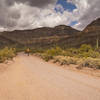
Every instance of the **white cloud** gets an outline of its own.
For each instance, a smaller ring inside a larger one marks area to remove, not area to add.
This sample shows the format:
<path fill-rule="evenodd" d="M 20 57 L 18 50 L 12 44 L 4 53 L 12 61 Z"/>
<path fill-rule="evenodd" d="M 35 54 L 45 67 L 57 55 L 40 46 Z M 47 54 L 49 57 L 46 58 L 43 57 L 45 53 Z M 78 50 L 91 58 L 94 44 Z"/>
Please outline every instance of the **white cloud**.
<path fill-rule="evenodd" d="M 88 0 L 67 0 L 70 2 L 76 5 L 77 7 L 77 11 L 75 11 L 79 14 L 77 16 L 78 18 L 78 22 L 80 22 L 73 27 L 81 30 L 85 28 L 89 23 L 95 19 L 100 17 L 100 0 L 92 0 L 94 1 Z"/>
<path fill-rule="evenodd" d="M 28 5 L 22 4 L 18 5 L 20 4 L 15 4 L 17 5 L 13 6 L 19 8 L 21 16 L 19 19 L 18 21 L 17 19 L 17 26 L 14 28 L 19 29 L 31 29 L 39 27 L 52 27 L 62 24 L 66 24 L 66 25 L 70 24 L 71 20 L 72 22 L 74 18 L 73 15 L 72 17 L 73 13 L 66 11 L 63 12 L 63 14 L 59 12 L 58 13 L 54 10 L 55 6 L 51 5 L 47 5 L 49 6 L 45 8 L 40 9 L 42 8 L 34 7 L 32 7 Z"/>
<path fill-rule="evenodd" d="M 62 24 L 68 25 L 73 21 L 78 21 L 78 23 L 73 26 L 73 27 L 81 30 L 85 28 L 87 24 L 88 24 L 95 19 L 99 17 L 100 17 L 100 0 L 93 0 L 95 1 L 87 0 L 66 0 L 69 2 L 75 4 L 77 8 L 70 12 L 66 10 L 64 11 L 63 7 L 60 5 L 55 5 L 55 2 L 58 0 L 52 0 L 51 2 L 44 0 L 46 3 L 38 4 L 35 1 L 36 5 L 35 7 L 33 2 L 32 5 L 30 3 L 34 1 L 30 0 L 28 1 L 31 2 L 27 4 L 26 2 L 24 3 L 25 0 L 17 0 L 21 2 L 20 3 L 15 0 L 12 1 L 15 3 L 11 3 L 11 0 L 8 0 L 9 6 L 4 2 L 7 0 L 1 0 L 0 3 L 0 29 L 1 31 L 5 29 L 11 30 L 18 29 L 31 29 L 39 27 L 53 27 Z M 55 7 L 62 12 L 64 13 L 56 12 L 54 9 Z M 14 2 L 15 1 L 17 2 Z"/>

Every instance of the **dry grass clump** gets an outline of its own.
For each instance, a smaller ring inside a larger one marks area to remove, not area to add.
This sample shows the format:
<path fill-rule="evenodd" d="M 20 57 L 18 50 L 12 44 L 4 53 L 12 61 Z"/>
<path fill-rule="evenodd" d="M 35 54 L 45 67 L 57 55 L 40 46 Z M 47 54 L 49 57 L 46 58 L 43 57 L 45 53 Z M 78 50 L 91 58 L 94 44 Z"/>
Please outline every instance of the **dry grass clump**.
<path fill-rule="evenodd" d="M 63 56 L 56 56 L 56 58 L 55 56 L 53 60 L 55 60 L 52 62 L 56 63 L 57 62 L 61 64 L 61 65 L 65 65 L 74 64 L 76 65 L 78 61 L 78 58 L 71 57 Z"/>
<path fill-rule="evenodd" d="M 53 56 L 52 55 L 42 54 L 41 57 L 42 59 L 48 62 L 49 60 L 53 59 Z"/>
<path fill-rule="evenodd" d="M 100 69 L 100 59 L 98 58 L 93 59 L 95 58 L 90 58 L 89 56 L 89 58 L 81 60 L 79 67 L 87 67 L 96 69 Z"/>
<path fill-rule="evenodd" d="M 72 57 L 60 56 L 56 56 L 55 58 L 54 56 L 53 62 L 56 63 L 57 63 L 57 62 L 61 64 L 59 65 L 71 65 L 69 64 L 79 65 L 78 68 L 89 67 L 89 68 L 100 69 L 100 59 L 98 58 L 89 58 L 91 57 L 87 58 L 78 58 Z"/>

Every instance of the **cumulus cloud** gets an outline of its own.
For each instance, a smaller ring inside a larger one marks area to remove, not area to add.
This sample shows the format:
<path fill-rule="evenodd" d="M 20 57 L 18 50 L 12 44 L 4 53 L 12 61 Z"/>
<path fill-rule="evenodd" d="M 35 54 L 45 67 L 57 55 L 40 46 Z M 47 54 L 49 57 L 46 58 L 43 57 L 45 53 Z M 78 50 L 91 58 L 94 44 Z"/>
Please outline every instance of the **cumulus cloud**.
<path fill-rule="evenodd" d="M 15 29 L 19 27 L 20 28 L 31 28 L 33 24 L 33 22 L 35 19 L 36 18 L 40 16 L 38 15 L 42 13 L 40 12 L 45 9 L 49 9 L 50 4 L 51 5 L 55 5 L 56 4 L 56 0 L 0 0 L 0 27 L 1 31 L 3 29 L 8 29 L 10 30 Z M 50 9 L 52 9 L 51 7 Z"/>
<path fill-rule="evenodd" d="M 76 21 L 78 22 L 73 27 L 81 30 L 85 28 L 87 24 L 88 24 L 93 20 L 99 17 L 100 17 L 100 10 L 99 3 L 100 5 L 100 0 L 93 0 L 95 1 L 87 0 L 67 0 L 66 2 L 74 3 L 73 4 L 77 7 L 71 12 L 67 11 L 69 10 L 64 10 L 63 6 L 59 4 L 60 5 L 56 5 L 57 0 L 0 0 L 0 29 L 1 31 L 6 30 L 23 29 L 31 29 L 39 27 L 53 27 L 61 24 L 70 25 L 71 22 Z M 56 7 L 57 11 L 55 9 Z"/>
<path fill-rule="evenodd" d="M 17 19 L 21 18 L 20 17 L 20 12 L 17 8 L 13 7 L 8 7 L 5 2 L 6 1 L 2 0 L 0 2 L 0 27 L 3 28 L 8 28 L 13 27 L 17 25 Z"/>
<path fill-rule="evenodd" d="M 66 11 L 64 12 L 63 13 L 63 14 L 59 12 L 58 13 L 54 10 L 54 6 L 50 5 L 47 7 L 41 10 L 41 8 L 33 7 L 29 7 L 31 6 L 20 4 L 22 5 L 18 5 L 18 8 L 22 9 L 21 11 L 21 15 L 22 15 L 20 19 L 18 21 L 18 29 L 21 28 L 19 29 L 23 28 L 21 29 L 26 28 L 24 29 L 29 28 L 27 29 L 31 28 L 44 27 L 48 27 L 46 26 L 51 27 L 53 27 L 57 25 L 64 24 L 70 24 L 70 21 L 72 20 L 69 20 L 71 15 L 72 15 L 71 13 Z M 70 16 L 68 17 L 66 19 L 66 16 Z M 24 8 L 24 12 L 23 10 Z"/>
<path fill-rule="evenodd" d="M 93 0 L 95 1 L 87 0 L 68 0 L 68 2 L 70 2 L 76 5 L 77 7 L 77 13 L 80 13 L 78 15 L 79 19 L 78 17 L 78 22 L 74 27 L 81 30 L 85 28 L 89 23 L 92 23 L 90 22 L 100 17 L 100 0 Z"/>

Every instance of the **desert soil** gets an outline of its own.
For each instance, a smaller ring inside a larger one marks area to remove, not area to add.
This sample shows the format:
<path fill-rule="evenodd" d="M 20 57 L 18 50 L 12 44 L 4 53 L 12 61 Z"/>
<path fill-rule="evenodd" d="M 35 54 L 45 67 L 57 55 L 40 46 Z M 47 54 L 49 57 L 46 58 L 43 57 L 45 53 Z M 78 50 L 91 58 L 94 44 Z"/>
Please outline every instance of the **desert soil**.
<path fill-rule="evenodd" d="M 7 64 L 0 64 L 0 100 L 100 100 L 100 78 L 98 77 L 94 77 L 87 74 L 79 73 L 75 71 L 67 70 L 51 63 L 44 62 L 44 61 L 34 56 L 28 56 L 23 54 L 19 54 L 15 59 L 14 57 L 14 61 Z"/>

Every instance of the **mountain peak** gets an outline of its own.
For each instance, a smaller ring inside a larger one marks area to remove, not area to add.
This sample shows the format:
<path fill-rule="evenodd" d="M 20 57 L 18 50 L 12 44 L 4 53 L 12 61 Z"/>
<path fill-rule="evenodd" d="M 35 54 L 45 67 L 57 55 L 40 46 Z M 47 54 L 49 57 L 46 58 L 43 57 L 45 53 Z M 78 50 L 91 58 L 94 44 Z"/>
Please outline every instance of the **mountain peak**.
<path fill-rule="evenodd" d="M 90 32 L 100 30 L 100 18 L 99 18 L 95 20 L 88 25 L 84 30 L 84 32 Z"/>
<path fill-rule="evenodd" d="M 71 27 L 69 26 L 63 25 L 59 25 L 54 28 L 59 29 L 71 29 Z"/>
<path fill-rule="evenodd" d="M 90 23 L 87 27 L 94 26 L 100 26 L 100 18 L 99 18 L 95 20 Z"/>

